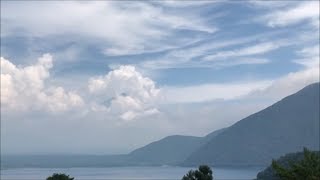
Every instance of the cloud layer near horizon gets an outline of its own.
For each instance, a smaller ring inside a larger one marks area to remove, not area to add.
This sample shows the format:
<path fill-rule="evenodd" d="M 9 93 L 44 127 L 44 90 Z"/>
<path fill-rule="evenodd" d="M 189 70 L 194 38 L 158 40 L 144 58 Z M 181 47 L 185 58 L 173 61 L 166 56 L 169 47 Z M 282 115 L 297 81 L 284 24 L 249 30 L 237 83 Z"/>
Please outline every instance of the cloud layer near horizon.
<path fill-rule="evenodd" d="M 155 82 L 151 79 L 144 76 L 131 65 L 121 66 L 112 70 L 103 76 L 95 76 L 90 78 L 84 82 L 78 82 L 87 86 L 87 90 L 80 93 L 75 90 L 69 91 L 64 87 L 51 85 L 47 83 L 50 78 L 50 70 L 53 65 L 53 60 L 51 54 L 44 54 L 35 64 L 23 67 L 12 63 L 8 60 L 1 57 L 1 104 L 4 109 L 16 111 L 46 111 L 49 113 L 57 113 L 71 110 L 103 112 L 126 121 L 130 121 L 136 117 L 144 114 L 148 115 L 159 112 L 157 106 L 167 104 L 205 102 L 219 100 L 232 100 L 244 98 L 252 93 L 261 92 L 262 96 L 266 96 L 266 92 L 274 94 L 267 97 L 277 99 L 294 92 L 307 85 L 319 81 L 319 69 L 315 66 L 307 67 L 303 70 L 297 72 L 293 72 L 287 75 L 274 80 L 267 80 L 217 84 L 206 84 L 194 86 L 187 86 L 181 87 L 169 86 L 157 87 Z M 315 54 L 305 49 L 301 51 L 308 57 Z"/>

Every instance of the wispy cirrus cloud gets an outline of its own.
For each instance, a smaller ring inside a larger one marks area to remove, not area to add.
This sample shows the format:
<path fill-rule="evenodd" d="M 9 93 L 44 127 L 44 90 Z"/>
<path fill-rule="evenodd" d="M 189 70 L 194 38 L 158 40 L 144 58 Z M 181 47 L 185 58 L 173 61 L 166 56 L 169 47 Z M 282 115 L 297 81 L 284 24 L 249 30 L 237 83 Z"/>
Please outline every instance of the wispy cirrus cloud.
<path fill-rule="evenodd" d="M 219 1 L 201 0 L 203 1 L 182 1 L 168 0 L 164 0 L 162 1 L 157 1 L 153 2 L 156 3 L 160 5 L 174 8 L 193 7 L 196 6 L 202 6 L 210 4 L 219 3 Z"/>
<path fill-rule="evenodd" d="M 303 1 L 305 2 L 301 2 L 294 6 L 288 7 L 290 8 L 284 7 L 279 8 L 281 9 L 272 10 L 267 14 L 265 15 L 260 19 L 266 21 L 268 26 L 273 27 L 282 27 L 299 23 L 299 22 L 306 21 L 313 26 L 317 28 L 319 28 L 319 1 Z"/>
<path fill-rule="evenodd" d="M 300 64 L 306 67 L 312 68 L 313 67 L 319 67 L 320 60 L 319 57 L 319 44 L 317 45 L 306 47 L 296 52 L 297 54 L 300 58 L 298 59 L 294 59 L 293 62 Z"/>
<path fill-rule="evenodd" d="M 283 47 L 287 47 L 296 43 L 290 39 L 280 39 L 273 41 L 265 40 L 266 37 L 275 38 L 277 37 L 277 33 L 271 33 L 267 34 L 263 33 L 265 34 L 260 34 L 249 37 L 241 38 L 237 38 L 230 40 L 226 40 L 220 41 L 211 40 L 207 42 L 196 42 L 188 46 L 184 47 L 178 49 L 170 50 L 164 55 L 158 58 L 155 58 L 151 60 L 143 61 L 139 66 L 150 69 L 180 68 L 197 67 L 202 67 L 219 68 L 239 65 L 244 64 L 250 65 L 251 64 L 265 64 L 270 62 L 267 57 L 262 56 L 265 54 Z M 257 39 L 264 39 L 259 42 L 257 42 Z"/>
<path fill-rule="evenodd" d="M 266 0 L 260 1 L 255 0 L 251 0 L 249 1 L 248 2 L 249 6 L 254 6 L 254 8 L 269 9 L 273 9 L 277 8 L 294 6 L 297 3 L 289 0 L 275 1 L 264 1 Z"/>
<path fill-rule="evenodd" d="M 122 3 L 110 1 L 100 1 L 84 2 L 68 1 L 63 3 L 50 1 L 51 2 L 40 2 L 36 5 L 29 2 L 1 2 L 2 10 L 1 12 L 2 30 L 1 36 L 5 36 L 21 34 L 33 37 L 41 37 L 61 35 L 69 35 L 86 37 L 100 41 L 104 46 L 103 52 L 107 55 L 115 55 L 138 54 L 144 52 L 151 52 L 172 47 L 180 40 L 178 37 L 174 43 L 169 39 L 174 38 L 175 31 L 182 30 L 198 31 L 202 32 L 211 33 L 215 32 L 218 28 L 206 25 L 205 20 L 197 15 L 192 13 L 184 14 L 177 14 L 173 12 L 167 12 L 165 9 L 147 2 L 133 2 Z M 186 37 L 180 38 L 185 40 Z"/>
<path fill-rule="evenodd" d="M 284 45 L 283 43 L 265 42 L 264 43 L 260 43 L 250 46 L 239 49 L 232 50 L 228 51 L 222 51 L 215 53 L 217 54 L 209 55 L 204 57 L 203 60 L 208 61 L 214 61 L 228 58 L 232 57 L 236 57 L 247 56 L 263 54 L 274 50 L 279 48 Z"/>

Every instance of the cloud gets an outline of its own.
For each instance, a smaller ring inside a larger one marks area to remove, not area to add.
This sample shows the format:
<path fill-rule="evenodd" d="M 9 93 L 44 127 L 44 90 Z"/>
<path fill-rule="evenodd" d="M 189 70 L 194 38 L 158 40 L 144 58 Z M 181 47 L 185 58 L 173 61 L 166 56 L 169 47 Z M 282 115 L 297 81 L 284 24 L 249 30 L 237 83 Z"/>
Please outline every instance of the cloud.
<path fill-rule="evenodd" d="M 247 82 L 237 82 L 218 84 L 203 84 L 195 86 L 174 87 L 172 86 L 166 87 L 162 87 L 161 92 L 161 96 L 162 98 L 160 102 L 166 104 L 173 104 L 196 103 L 212 102 L 217 101 L 245 101 L 257 103 L 261 101 L 269 103 L 266 104 L 271 104 L 278 100 L 296 92 L 306 86 L 313 83 L 320 81 L 319 77 L 319 61 L 317 59 L 318 65 L 310 67 L 311 66 L 306 66 L 301 70 L 294 72 L 289 73 L 286 75 L 274 79 L 270 79 Z"/>
<path fill-rule="evenodd" d="M 317 28 L 319 28 L 319 1 L 307 1 L 299 3 L 296 6 L 287 8 L 277 9 L 272 11 L 268 14 L 263 17 L 262 20 L 266 20 L 267 21 L 267 25 L 271 27 L 282 27 L 291 25 L 296 24 L 303 21 L 307 21 L 313 26 Z"/>
<path fill-rule="evenodd" d="M 175 38 L 175 32 L 179 30 L 188 30 L 201 32 L 212 33 L 216 31 L 216 27 L 207 26 L 204 19 L 194 13 L 176 13 L 168 11 L 160 6 L 146 2 L 131 2 L 123 3 L 111 1 L 95 1 L 87 2 L 67 1 L 63 3 L 50 1 L 52 2 L 40 2 L 35 4 L 31 2 L 1 2 L 1 15 L 2 29 L 1 36 L 7 36 L 21 34 L 33 37 L 42 37 L 66 35 L 70 38 L 74 38 L 75 36 L 88 37 L 91 41 L 98 41 L 100 45 L 103 44 L 102 51 L 107 55 L 112 56 L 132 54 L 138 54 L 144 52 L 153 52 L 173 47 L 179 42 L 188 37 L 183 35 L 183 38 Z M 177 39 L 172 42 L 172 38 Z"/>
<path fill-rule="evenodd" d="M 255 45 L 239 49 L 227 51 L 221 51 L 215 54 L 206 56 L 203 59 L 203 60 L 208 61 L 215 61 L 232 57 L 248 56 L 253 55 L 263 54 L 279 48 L 280 47 L 284 45 L 285 44 L 278 43 L 268 42 L 264 42 Z"/>
<path fill-rule="evenodd" d="M 291 1 L 283 1 L 285 0 L 279 1 L 264 1 L 266 0 L 261 1 L 251 0 L 253 1 L 249 1 L 249 5 L 253 5 L 255 7 L 266 9 L 271 9 L 283 7 L 287 7 L 296 3 L 297 2 Z"/>
<path fill-rule="evenodd" d="M 133 66 L 125 65 L 113 70 L 104 76 L 96 77 L 90 79 L 88 86 L 89 91 L 95 100 L 92 107 L 94 111 L 103 111 L 108 112 L 112 114 L 118 115 L 122 120 L 128 121 L 132 120 L 136 117 L 151 114 L 159 111 L 154 107 L 160 91 L 160 89 L 156 88 L 155 82 L 150 79 L 150 78 L 142 76 Z"/>
<path fill-rule="evenodd" d="M 284 97 L 294 93 L 308 85 L 317 82 L 319 82 L 319 67 L 314 67 L 310 68 L 306 68 L 302 70 L 296 72 L 292 72 L 282 77 L 273 80 L 270 84 L 270 85 L 263 89 L 254 91 L 243 97 L 243 98 L 260 100 L 258 99 L 266 99 L 272 102 L 277 101 Z"/>
<path fill-rule="evenodd" d="M 236 99 L 248 94 L 253 91 L 266 88 L 271 82 L 269 81 L 259 81 L 255 82 L 231 83 L 222 84 L 205 84 L 193 86 L 177 87 L 162 87 L 162 99 L 163 97 L 162 103 L 168 104 L 183 103 L 192 103 L 207 102 L 217 100 L 231 100 Z"/>
<path fill-rule="evenodd" d="M 124 112 L 126 113 L 121 114 L 120 118 L 127 122 L 128 121 L 130 121 L 136 118 L 141 118 L 152 115 L 160 113 L 160 111 L 158 109 L 154 108 L 152 109 L 148 109 L 142 112 L 130 111 Z"/>
<path fill-rule="evenodd" d="M 265 58 L 240 58 L 236 59 L 228 61 L 219 61 L 215 63 L 214 62 L 214 67 L 217 68 L 227 67 L 231 66 L 244 65 L 263 64 L 266 64 L 270 62 L 270 60 Z"/>
<path fill-rule="evenodd" d="M 160 5 L 168 7 L 177 8 L 187 7 L 202 6 L 210 4 L 217 3 L 217 1 L 209 1 L 211 0 L 203 1 L 205 0 L 199 1 L 182 1 L 168 0 L 164 0 L 162 1 L 155 1 L 154 3 L 160 4 Z"/>
<path fill-rule="evenodd" d="M 295 59 L 293 62 L 297 63 L 310 68 L 315 67 L 319 67 L 319 48 L 319 44 L 317 45 L 306 47 L 301 50 L 297 52 L 296 51 L 297 55 L 301 57 L 300 59 Z"/>
<path fill-rule="evenodd" d="M 156 103 L 160 90 L 156 86 L 154 81 L 138 72 L 133 66 L 121 66 L 111 71 L 104 76 L 91 77 L 87 85 L 89 89 L 80 93 L 73 91 L 68 91 L 63 87 L 51 85 L 50 69 L 53 67 L 52 55 L 46 54 L 38 59 L 37 63 L 24 67 L 15 65 L 8 60 L 1 57 L 1 104 L 6 113 L 18 112 L 35 113 L 42 112 L 48 115 L 71 111 L 77 114 L 96 113 L 103 114 L 114 119 L 120 119 L 126 122 L 152 115 L 160 113 L 157 108 Z M 83 85 L 87 82 L 81 82 Z"/>
<path fill-rule="evenodd" d="M 274 42 L 265 42 L 244 48 L 230 51 L 226 51 L 220 50 L 236 46 L 240 46 L 247 43 L 254 43 L 257 39 L 261 39 L 270 38 L 278 33 L 264 33 L 262 34 L 255 35 L 248 37 L 244 37 L 231 39 L 219 40 L 212 40 L 201 42 L 198 41 L 188 44 L 184 47 L 174 49 L 169 51 L 161 57 L 150 60 L 146 60 L 138 65 L 146 69 L 159 69 L 174 68 L 197 67 L 213 67 L 218 68 L 242 64 L 261 64 L 268 63 L 268 59 L 267 61 L 266 58 L 248 57 L 233 59 L 227 62 L 223 61 L 218 62 L 209 60 L 201 61 L 201 58 L 208 59 L 212 56 L 218 56 L 224 60 L 229 60 L 228 57 L 230 57 L 261 54 L 261 53 L 273 50 L 285 45 L 285 40 L 278 41 Z M 212 55 L 213 52 L 216 52 L 216 54 Z M 223 55 L 225 55 L 225 59 Z"/>
<path fill-rule="evenodd" d="M 64 90 L 62 87 L 58 87 L 47 85 L 46 81 L 50 76 L 49 70 L 53 67 L 51 54 L 46 54 L 39 58 L 36 64 L 23 67 L 16 66 L 8 60 L 1 57 L 1 104 L 3 108 L 8 108 L 17 111 L 43 110 L 51 112 L 55 112 L 66 111 L 76 107 L 81 107 L 84 103 L 82 99 L 76 92 L 68 91 Z"/>

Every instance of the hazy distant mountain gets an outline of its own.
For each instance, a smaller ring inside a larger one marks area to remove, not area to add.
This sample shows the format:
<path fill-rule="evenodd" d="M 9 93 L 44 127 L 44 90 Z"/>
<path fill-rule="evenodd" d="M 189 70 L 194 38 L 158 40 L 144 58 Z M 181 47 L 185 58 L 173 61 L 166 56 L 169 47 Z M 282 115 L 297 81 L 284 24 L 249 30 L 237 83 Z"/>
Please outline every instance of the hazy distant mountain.
<path fill-rule="evenodd" d="M 278 158 L 280 155 L 301 150 L 304 146 L 310 149 L 319 149 L 319 82 L 306 87 L 298 92 L 285 98 L 269 107 L 248 117 L 241 120 L 213 138 L 206 144 L 192 154 L 183 164 L 188 165 L 208 164 L 213 165 L 264 165 L 270 163 L 272 158 Z"/>
<path fill-rule="evenodd" d="M 131 161 L 132 162 L 136 162 L 141 165 L 145 164 L 148 165 L 152 164 L 153 165 L 159 165 L 168 164 L 172 165 L 180 163 L 183 161 L 202 145 L 209 141 L 209 140 L 225 130 L 221 129 L 211 133 L 204 137 L 184 136 L 179 135 L 169 136 L 162 139 L 158 141 L 153 142 L 141 148 L 137 149 L 133 151 L 128 155 Z"/>
<path fill-rule="evenodd" d="M 174 164 L 180 162 L 184 160 L 195 150 L 202 144 L 202 137 L 185 136 L 175 135 L 173 136 L 169 136 L 162 139 L 158 141 L 153 142 L 141 148 L 132 151 L 129 155 L 134 161 L 138 161 L 139 163 L 154 164 Z"/>
<path fill-rule="evenodd" d="M 158 165 L 175 165 L 185 160 L 189 155 L 203 144 L 207 142 L 225 129 L 221 129 L 211 133 L 204 137 L 185 136 L 175 135 L 166 137 L 158 141 L 153 142 L 141 148 L 135 150 L 128 154 L 120 155 L 1 155 L 1 168 L 35 167 L 58 168 L 81 167 L 101 167 L 124 166 Z"/>
<path fill-rule="evenodd" d="M 214 138 L 219 134 L 226 130 L 228 128 L 223 128 L 212 132 L 205 136 L 203 140 L 206 144 L 208 142 L 213 138 Z"/>

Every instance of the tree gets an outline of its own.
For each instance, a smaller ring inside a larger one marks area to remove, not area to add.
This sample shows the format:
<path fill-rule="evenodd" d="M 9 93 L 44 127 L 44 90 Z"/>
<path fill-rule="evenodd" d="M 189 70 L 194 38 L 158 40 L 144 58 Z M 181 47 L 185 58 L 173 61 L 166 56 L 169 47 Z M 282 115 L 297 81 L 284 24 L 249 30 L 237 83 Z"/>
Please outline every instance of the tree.
<path fill-rule="evenodd" d="M 213 180 L 213 178 L 212 171 L 210 167 L 206 165 L 203 165 L 199 166 L 198 170 L 192 170 L 188 171 L 188 173 L 187 174 L 183 176 L 182 180 Z"/>
<path fill-rule="evenodd" d="M 284 180 L 298 180 L 302 179 L 309 180 L 319 180 L 320 178 L 320 155 L 314 152 L 309 151 L 307 148 L 304 148 L 303 155 L 304 153 L 304 158 L 301 160 L 297 162 L 289 162 L 289 166 L 290 167 L 286 168 L 282 166 L 276 161 L 272 160 L 272 167 L 280 178 Z"/>
<path fill-rule="evenodd" d="M 60 173 L 62 174 L 56 173 L 52 174 L 54 175 L 48 177 L 46 180 L 74 180 L 74 178 L 73 177 L 69 177 L 69 175 L 64 174 Z"/>
<path fill-rule="evenodd" d="M 191 170 L 189 170 L 187 174 L 183 176 L 182 180 L 196 180 L 195 177 L 195 171 Z"/>

